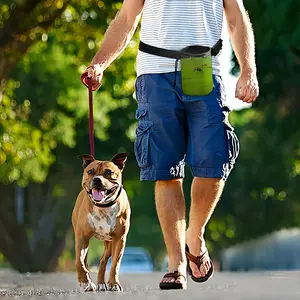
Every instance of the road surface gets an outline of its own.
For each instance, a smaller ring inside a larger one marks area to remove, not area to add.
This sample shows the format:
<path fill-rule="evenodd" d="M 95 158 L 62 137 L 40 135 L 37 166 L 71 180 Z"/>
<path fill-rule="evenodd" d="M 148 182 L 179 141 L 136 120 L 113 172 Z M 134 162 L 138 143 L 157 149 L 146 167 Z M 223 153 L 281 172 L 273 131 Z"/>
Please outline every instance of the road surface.
<path fill-rule="evenodd" d="M 246 273 L 228 273 L 222 272 L 216 273 L 212 279 L 205 283 L 195 283 L 188 279 L 188 289 L 185 291 L 161 291 L 158 287 L 158 283 L 163 274 L 162 273 L 142 274 L 122 274 L 120 278 L 124 289 L 124 293 L 108 292 L 96 292 L 84 293 L 80 291 L 77 285 L 75 273 L 26 274 L 20 274 L 14 271 L 4 269 L 0 269 L 0 299 L 26 299 L 49 300 L 47 299 L 66 300 L 80 299 L 89 300 L 108 300 L 112 299 L 137 300 L 144 299 L 148 300 L 169 299 L 175 300 L 179 299 L 190 300 L 197 300 L 201 299 L 206 300 L 214 299 L 229 300 L 239 299 L 244 300 L 253 300 L 257 299 L 268 300 L 279 300 L 300 299 L 300 271 L 290 272 L 268 272 Z M 96 277 L 96 273 L 92 273 L 93 281 Z"/>

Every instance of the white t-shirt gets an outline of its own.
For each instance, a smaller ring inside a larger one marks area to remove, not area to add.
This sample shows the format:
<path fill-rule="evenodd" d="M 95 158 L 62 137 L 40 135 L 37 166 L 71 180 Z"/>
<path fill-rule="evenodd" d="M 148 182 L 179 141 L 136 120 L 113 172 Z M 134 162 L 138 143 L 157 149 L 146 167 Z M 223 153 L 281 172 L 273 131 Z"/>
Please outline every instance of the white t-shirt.
<path fill-rule="evenodd" d="M 145 0 L 141 25 L 140 40 L 147 44 L 161 48 L 173 50 L 180 50 L 187 46 L 198 45 L 211 47 L 221 38 L 223 17 L 223 0 Z M 175 72 L 175 59 L 166 58 L 153 55 L 139 51 L 138 53 L 136 66 L 137 76 L 144 74 Z M 220 67 L 218 57 L 213 57 L 213 74 L 220 74 Z"/>

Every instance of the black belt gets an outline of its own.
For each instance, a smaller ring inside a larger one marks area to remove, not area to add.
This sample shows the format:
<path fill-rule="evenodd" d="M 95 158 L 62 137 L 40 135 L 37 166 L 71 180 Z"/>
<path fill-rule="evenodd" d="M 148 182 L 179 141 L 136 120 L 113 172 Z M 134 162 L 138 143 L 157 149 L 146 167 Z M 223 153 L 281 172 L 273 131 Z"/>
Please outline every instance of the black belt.
<path fill-rule="evenodd" d="M 160 48 L 146 44 L 141 41 L 140 40 L 139 49 L 139 50 L 146 53 L 164 57 L 176 59 L 180 59 L 183 56 L 187 55 L 184 51 L 184 48 L 182 51 L 170 50 L 162 48 Z M 195 52 L 193 53 L 188 53 L 188 55 L 188 56 L 199 56 L 199 53 L 203 54 L 205 52 L 209 53 L 213 56 L 219 55 L 218 54 L 222 48 L 222 39 L 219 39 L 215 45 L 211 48 L 202 46 L 192 46 L 193 49 L 194 47 Z M 200 51 L 197 52 L 197 47 Z"/>

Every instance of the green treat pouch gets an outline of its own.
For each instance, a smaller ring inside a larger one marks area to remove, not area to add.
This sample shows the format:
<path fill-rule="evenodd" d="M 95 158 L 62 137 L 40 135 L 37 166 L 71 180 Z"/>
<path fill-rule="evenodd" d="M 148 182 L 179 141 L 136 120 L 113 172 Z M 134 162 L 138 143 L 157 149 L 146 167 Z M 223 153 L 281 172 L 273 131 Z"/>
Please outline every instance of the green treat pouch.
<path fill-rule="evenodd" d="M 211 53 L 211 49 L 209 47 L 197 46 L 190 46 L 181 50 L 182 55 L 180 59 L 181 69 L 181 80 L 183 93 L 190 96 L 203 96 L 209 94 L 213 89 L 212 59 Z"/>

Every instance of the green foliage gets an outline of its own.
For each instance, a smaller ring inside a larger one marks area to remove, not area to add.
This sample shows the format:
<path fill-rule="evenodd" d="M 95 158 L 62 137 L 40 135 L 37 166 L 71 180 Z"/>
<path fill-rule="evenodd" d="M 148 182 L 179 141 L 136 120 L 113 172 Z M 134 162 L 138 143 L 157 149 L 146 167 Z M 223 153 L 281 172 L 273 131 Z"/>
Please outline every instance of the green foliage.
<path fill-rule="evenodd" d="M 100 1 L 24 1 L 16 6 L 5 5 L 1 7 L 0 36 L 8 39 L 5 45 L 0 42 L 0 66 L 4 66 L 0 73 L 2 79 L 1 84 L 0 163 L 0 183 L 17 183 L 25 187 L 25 217 L 19 237 L 12 237 L 14 244 L 8 245 L 4 233 L 19 227 L 15 217 L 14 192 L 8 194 L 0 200 L 3 212 L 13 222 L 9 224 L 0 216 L 0 225 L 4 227 L 0 231 L 0 250 L 11 262 L 13 266 L 21 271 L 32 270 L 53 270 L 56 259 L 50 255 L 58 256 L 62 250 L 61 245 L 67 230 L 71 226 L 70 217 L 76 196 L 80 189 L 81 162 L 76 158 L 78 154 L 89 153 L 88 134 L 88 91 L 80 82 L 80 74 L 85 69 L 100 43 L 108 24 L 115 14 L 121 3 L 110 2 L 105 4 Z M 107 72 L 101 90 L 94 94 L 94 112 L 96 156 L 101 159 L 110 159 L 115 152 L 128 151 L 130 156 L 126 169 L 129 189 L 132 196 L 138 192 L 129 187 L 134 180 L 138 181 L 138 172 L 134 159 L 132 143 L 132 130 L 128 131 L 130 138 L 126 135 L 128 128 L 135 123 L 134 112 L 136 103 L 132 97 L 135 77 L 133 66 L 137 43 L 133 41 L 124 54 Z M 21 264 L 11 249 L 17 248 L 21 240 L 26 241 L 22 250 L 27 264 Z M 33 182 L 45 182 L 45 192 L 38 193 L 41 197 L 36 199 L 31 191 L 35 189 Z M 18 28 L 8 26 L 9 22 L 19 17 L 25 22 L 19 22 Z M 49 17 L 47 28 L 35 22 Z M 43 248 L 44 260 L 35 252 Z M 50 8 L 49 12 L 45 12 L 45 7 Z M 41 236 L 43 230 L 48 233 Z M 12 35 L 7 35 L 8 29 Z M 63 5 L 68 8 L 62 10 Z"/>
<path fill-rule="evenodd" d="M 1 120 L 0 132 L 1 136 L 0 160 L 1 166 L 0 173 L 1 181 L 7 183 L 17 181 L 22 185 L 26 184 L 29 179 L 39 182 L 45 181 L 49 166 L 54 162 L 54 158 L 52 151 L 56 143 L 54 135 L 43 133 L 41 129 L 28 122 L 31 111 L 31 104 L 29 100 L 25 98 L 19 105 L 14 99 L 13 90 L 21 85 L 18 81 L 10 80 L 7 83 L 7 92 L 2 96 L 2 100 L 0 108 Z"/>
<path fill-rule="evenodd" d="M 209 225 L 209 235 L 218 247 L 227 245 L 259 236 L 284 227 L 300 226 L 299 212 L 300 206 L 298 198 L 300 179 L 299 174 L 300 136 L 299 121 L 300 113 L 299 96 L 300 66 L 299 62 L 300 54 L 300 25 L 294 22 L 299 18 L 300 1 L 289 1 L 279 2 L 274 0 L 261 2 L 245 1 L 255 32 L 258 74 L 260 86 L 260 97 L 251 109 L 231 113 L 231 120 L 240 139 L 241 149 L 239 160 L 228 181 L 223 196 Z M 228 227 L 235 234 L 226 234 Z M 219 226 L 223 221 L 226 225 L 222 230 Z M 218 238 L 214 238 L 215 232 L 216 227 L 218 231 Z M 236 64 L 234 72 L 238 69 Z"/>
<path fill-rule="evenodd" d="M 7 166 L 11 171 L 3 170 L 3 181 L 12 182 L 16 180 L 24 186 L 29 180 L 38 181 L 44 181 L 49 167 L 55 160 L 53 152 L 60 143 L 71 148 L 75 147 L 76 139 L 83 134 L 86 139 L 88 121 L 87 116 L 88 106 L 86 89 L 79 80 L 80 75 L 95 52 L 95 48 L 99 46 L 100 42 L 99 36 L 90 24 L 106 26 L 102 30 L 102 38 L 108 22 L 116 8 L 113 3 L 113 10 L 109 7 L 110 14 L 106 14 L 106 19 L 102 18 L 105 14 L 98 0 L 96 7 L 92 7 L 86 2 L 79 4 L 74 0 L 74 5 L 70 4 L 64 12 L 57 27 L 43 34 L 39 41 L 36 35 L 34 44 L 13 71 L 12 76 L 16 82 L 15 87 L 3 80 L 3 106 L 10 107 L 6 102 L 11 101 L 17 105 L 17 110 L 23 101 L 26 94 L 26 103 L 31 106 L 26 116 L 27 122 L 35 128 L 35 138 L 34 143 L 39 142 L 38 146 L 43 149 L 39 151 L 32 151 L 30 163 L 27 156 L 20 157 L 16 155 L 17 151 L 14 151 L 16 157 Z M 95 136 L 102 140 L 110 139 L 107 130 L 111 125 L 110 112 L 118 109 L 123 110 L 129 105 L 133 89 L 134 77 L 132 66 L 136 49 L 134 41 L 126 52 L 123 59 L 118 60 L 119 69 L 113 66 L 108 70 L 100 93 L 95 95 L 94 108 Z M 23 134 L 26 129 L 23 125 L 22 139 L 15 137 L 14 144 L 16 140 L 29 145 L 30 134 Z M 6 146 L 2 152 L 2 163 L 6 160 Z M 127 127 L 127 118 L 121 117 L 122 126 Z M 129 123 L 134 122 L 134 114 L 128 114 Z M 22 161 L 31 165 L 32 169 L 23 168 Z M 76 127 L 85 121 L 84 132 Z M 11 123 L 5 122 L 5 126 L 13 127 Z M 19 162 L 11 168 L 14 161 Z M 97 15 L 102 16 L 95 21 Z M 89 151 L 87 146 L 84 151 Z M 14 122 L 19 123 L 18 118 Z M 14 93 L 15 97 L 9 96 Z M 7 131 L 3 127 L 3 132 Z"/>

